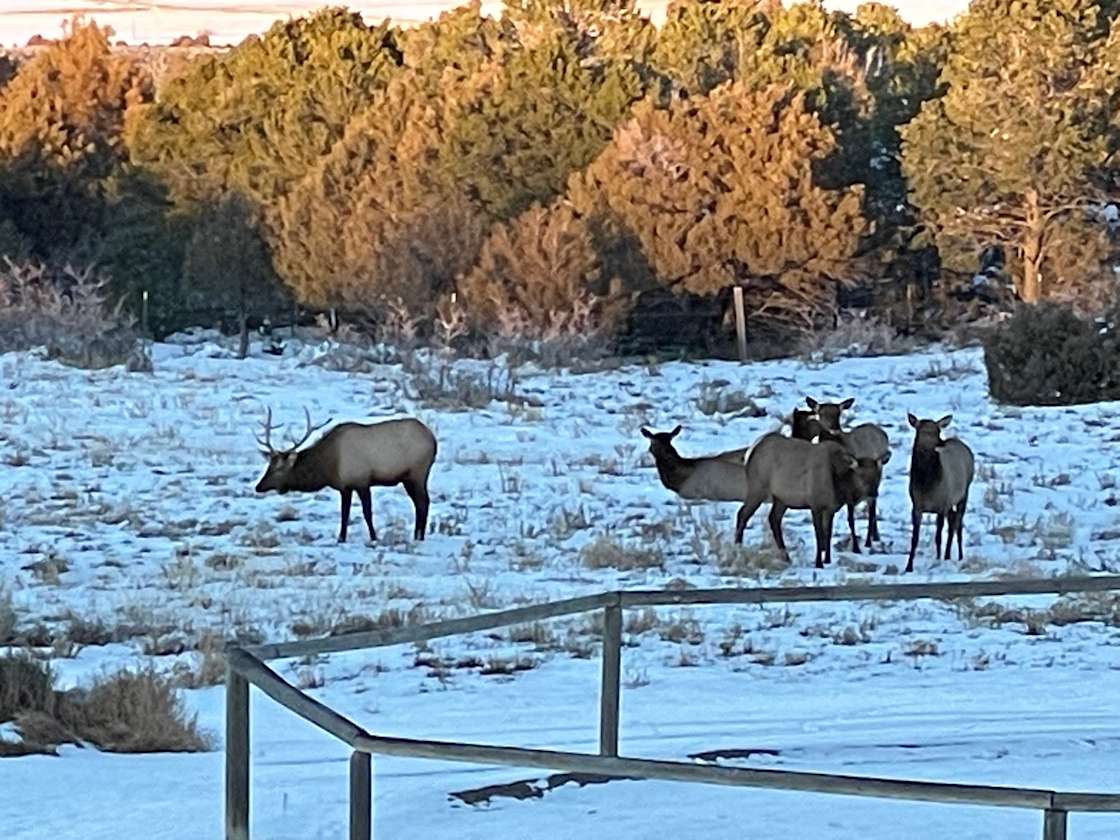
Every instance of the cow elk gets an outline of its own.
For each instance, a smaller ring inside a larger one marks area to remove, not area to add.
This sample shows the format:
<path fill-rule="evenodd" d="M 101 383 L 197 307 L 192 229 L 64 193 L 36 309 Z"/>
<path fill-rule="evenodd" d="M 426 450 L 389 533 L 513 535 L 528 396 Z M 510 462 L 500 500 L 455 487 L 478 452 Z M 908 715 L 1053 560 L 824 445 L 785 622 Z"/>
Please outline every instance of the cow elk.
<path fill-rule="evenodd" d="M 948 530 L 944 559 L 949 561 L 954 534 L 957 540 L 958 561 L 963 559 L 963 520 L 967 505 L 969 489 L 974 475 L 975 460 L 972 450 L 958 438 L 943 439 L 940 432 L 951 423 L 952 415 L 947 415 L 938 420 L 919 419 L 910 413 L 907 421 L 916 431 L 911 460 L 909 489 L 912 505 L 912 537 L 906 572 L 912 571 L 923 512 L 937 515 L 935 540 L 938 559 L 941 555 L 942 526 L 948 521 Z"/>
<path fill-rule="evenodd" d="M 868 483 L 878 475 L 877 463 L 869 460 L 859 461 L 841 445 L 832 441 L 816 443 L 772 433 L 761 438 L 746 456 L 746 474 L 747 494 L 737 516 L 735 542 L 740 544 L 750 519 L 764 501 L 771 501 L 769 521 L 774 539 L 786 562 L 790 560 L 781 529 L 781 522 L 787 508 L 811 510 L 816 540 L 815 564 L 818 569 L 831 562 L 831 540 L 834 515 L 839 508 L 865 496 Z M 854 519 L 850 517 L 850 523 L 854 533 Z"/>
<path fill-rule="evenodd" d="M 711 455 L 693 458 L 680 456 L 672 442 L 683 428 L 678 424 L 671 432 L 653 432 L 643 427 L 640 433 L 650 441 L 649 450 L 654 458 L 659 477 L 664 486 L 684 499 L 702 501 L 732 501 L 741 503 L 746 496 L 747 484 L 743 463 L 747 448 L 742 448 Z"/>
<path fill-rule="evenodd" d="M 415 418 L 394 419 L 371 424 L 348 422 L 338 424 L 305 450 L 298 450 L 312 434 L 330 421 L 312 427 L 310 415 L 305 408 L 307 428 L 302 438 L 286 449 L 274 449 L 271 442 L 271 412 L 270 408 L 264 423 L 264 436 L 257 439 L 268 462 L 267 470 L 256 485 L 256 492 L 316 492 L 328 487 L 339 491 L 341 499 L 341 520 L 338 542 L 346 542 L 352 494 L 357 492 L 371 541 L 377 540 L 372 515 L 371 487 L 403 485 L 413 503 L 415 511 L 414 539 L 423 541 L 425 537 L 430 501 L 427 485 L 429 474 L 437 452 L 437 441 L 429 428 Z"/>
<path fill-rule="evenodd" d="M 868 488 L 867 503 L 868 523 L 865 544 L 869 549 L 875 541 L 880 540 L 877 512 L 877 502 L 882 469 L 891 457 L 889 438 L 881 427 L 873 423 L 865 423 L 846 431 L 841 428 L 841 414 L 854 404 L 854 398 L 849 398 L 840 403 L 821 403 L 807 396 L 806 403 L 809 407 L 821 441 L 831 440 L 841 444 L 859 460 L 871 459 L 877 461 L 880 474 Z M 854 503 L 849 509 L 849 521 L 854 520 Z M 853 551 L 860 553 L 858 541 L 853 540 Z M 796 423 L 793 436 L 798 436 Z M 795 409 L 795 417 L 800 411 Z"/>

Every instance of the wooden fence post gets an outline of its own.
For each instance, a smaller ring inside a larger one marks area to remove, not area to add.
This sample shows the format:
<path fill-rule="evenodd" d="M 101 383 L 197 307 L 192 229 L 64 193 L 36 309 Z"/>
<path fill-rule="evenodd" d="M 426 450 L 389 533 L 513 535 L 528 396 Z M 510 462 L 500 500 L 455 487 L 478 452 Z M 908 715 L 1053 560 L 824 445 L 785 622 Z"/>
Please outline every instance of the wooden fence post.
<path fill-rule="evenodd" d="M 249 682 L 227 664 L 226 683 L 225 801 L 226 840 L 249 840 L 250 752 Z"/>
<path fill-rule="evenodd" d="M 604 608 L 602 675 L 600 719 L 600 755 L 618 757 L 620 689 L 622 610 L 620 598 L 616 595 L 616 601 Z"/>
<path fill-rule="evenodd" d="M 740 362 L 747 362 L 747 344 L 746 321 L 743 290 L 742 286 L 737 285 L 732 288 L 738 353 Z"/>
<path fill-rule="evenodd" d="M 350 840 L 371 840 L 372 832 L 372 766 L 370 754 L 356 751 L 350 757 L 350 813 L 349 834 Z"/>
<path fill-rule="evenodd" d="M 1048 809 L 1044 811 L 1043 832 L 1043 840 L 1067 840 L 1068 832 L 1068 812 L 1063 810 Z"/>

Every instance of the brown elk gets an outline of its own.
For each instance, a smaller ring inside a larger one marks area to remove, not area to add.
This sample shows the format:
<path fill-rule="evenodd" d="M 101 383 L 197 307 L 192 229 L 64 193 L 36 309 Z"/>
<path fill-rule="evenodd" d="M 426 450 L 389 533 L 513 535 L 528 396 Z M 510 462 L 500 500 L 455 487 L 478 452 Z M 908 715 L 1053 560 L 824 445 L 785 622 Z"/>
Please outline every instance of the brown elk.
<path fill-rule="evenodd" d="M 818 569 L 831 562 L 831 538 L 834 515 L 839 508 L 867 494 L 867 484 L 877 478 L 878 464 L 872 459 L 857 460 L 840 444 L 830 441 L 815 444 L 805 440 L 772 433 L 761 438 L 746 456 L 747 496 L 737 515 L 735 542 L 741 544 L 750 518 L 765 501 L 771 501 L 769 521 L 775 542 L 787 563 L 789 559 L 781 529 L 781 521 L 787 509 L 809 509 L 812 513 L 816 542 L 815 564 Z M 850 524 L 854 532 L 854 519 L 850 517 Z"/>
<path fill-rule="evenodd" d="M 256 492 L 316 492 L 330 486 L 341 496 L 341 520 L 338 542 L 346 542 L 352 494 L 357 492 L 371 541 L 377 540 L 372 515 L 371 487 L 402 484 L 413 503 L 415 511 L 414 539 L 424 541 L 430 502 L 427 483 L 437 450 L 436 440 L 430 429 L 414 418 L 395 419 L 372 424 L 340 423 L 303 451 L 298 449 L 315 432 L 331 421 L 312 426 L 309 412 L 305 409 L 307 428 L 302 438 L 287 449 L 275 450 L 271 443 L 271 412 L 269 408 L 264 425 L 264 437 L 257 439 L 268 462 L 267 470 L 256 485 Z"/>
<path fill-rule="evenodd" d="M 849 398 L 840 403 L 821 403 L 807 396 L 806 403 L 810 409 L 821 441 L 830 440 L 840 443 L 858 459 L 873 459 L 878 462 L 880 475 L 868 489 L 867 502 L 868 523 L 865 544 L 869 549 L 873 542 L 880 539 L 877 512 L 877 502 L 882 468 L 891 458 L 889 438 L 881 427 L 873 423 L 865 423 L 846 431 L 841 428 L 840 422 L 842 413 L 854 404 L 854 398 Z M 854 503 L 849 509 L 849 520 L 854 519 Z M 853 540 L 853 551 L 860 552 L 858 541 Z"/>
<path fill-rule="evenodd" d="M 650 440 L 649 450 L 654 458 L 659 477 L 664 486 L 682 498 L 691 500 L 743 502 L 747 489 L 746 475 L 743 466 L 747 447 L 711 455 L 693 458 L 681 456 L 674 447 L 673 440 L 683 428 L 678 424 L 671 432 L 653 432 L 644 427 L 640 429 L 643 436 Z"/>
<path fill-rule="evenodd" d="M 958 438 L 943 439 L 940 432 L 951 423 L 952 415 L 946 415 L 938 420 L 920 419 L 908 412 L 908 422 L 916 431 L 911 460 L 909 489 L 912 505 L 912 534 L 910 551 L 906 571 L 913 571 L 913 562 L 918 542 L 922 513 L 936 513 L 936 556 L 941 557 L 942 528 L 947 519 L 948 531 L 944 559 L 949 561 L 954 534 L 957 540 L 958 561 L 963 559 L 963 520 L 967 505 L 969 489 L 974 475 L 975 459 L 972 450 Z"/>

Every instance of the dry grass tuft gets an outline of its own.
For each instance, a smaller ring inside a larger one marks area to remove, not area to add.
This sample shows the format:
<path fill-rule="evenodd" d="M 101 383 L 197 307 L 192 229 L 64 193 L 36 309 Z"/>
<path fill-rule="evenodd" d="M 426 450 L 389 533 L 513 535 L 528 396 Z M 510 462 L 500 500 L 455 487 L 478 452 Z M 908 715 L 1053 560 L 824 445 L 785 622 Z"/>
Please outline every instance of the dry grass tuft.
<path fill-rule="evenodd" d="M 622 543 L 606 535 L 601 535 L 582 549 L 580 553 L 581 559 L 585 566 L 592 569 L 612 568 L 622 571 L 638 569 L 663 568 L 666 561 L 661 550 L 655 547 L 641 547 Z"/>
<path fill-rule="evenodd" d="M 14 721 L 23 739 L 22 748 L 27 752 L 44 752 L 61 743 L 86 742 L 106 751 L 128 753 L 205 751 L 212 748 L 212 737 L 198 728 L 196 718 L 187 714 L 175 691 L 173 681 L 151 669 L 122 671 L 97 677 L 89 688 L 60 692 L 53 688 L 54 676 L 49 665 L 27 657 L 11 656 L 0 659 L 0 722 Z"/>

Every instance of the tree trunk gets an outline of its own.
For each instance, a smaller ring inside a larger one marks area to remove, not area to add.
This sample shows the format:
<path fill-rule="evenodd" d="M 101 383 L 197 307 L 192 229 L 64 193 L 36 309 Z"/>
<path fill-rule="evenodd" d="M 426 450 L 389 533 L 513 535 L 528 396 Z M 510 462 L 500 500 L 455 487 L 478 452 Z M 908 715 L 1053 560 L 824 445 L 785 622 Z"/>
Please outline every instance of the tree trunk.
<path fill-rule="evenodd" d="M 1037 191 L 1030 188 L 1024 196 L 1026 226 L 1023 231 L 1021 243 L 1023 270 L 1019 296 L 1024 302 L 1034 304 L 1042 298 L 1042 265 L 1044 224 Z"/>
<path fill-rule="evenodd" d="M 239 359 L 246 359 L 249 349 L 249 338 L 248 321 L 246 309 L 242 306 L 239 312 L 240 342 L 239 349 Z"/>

